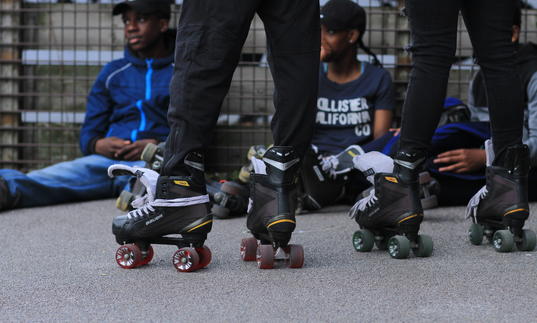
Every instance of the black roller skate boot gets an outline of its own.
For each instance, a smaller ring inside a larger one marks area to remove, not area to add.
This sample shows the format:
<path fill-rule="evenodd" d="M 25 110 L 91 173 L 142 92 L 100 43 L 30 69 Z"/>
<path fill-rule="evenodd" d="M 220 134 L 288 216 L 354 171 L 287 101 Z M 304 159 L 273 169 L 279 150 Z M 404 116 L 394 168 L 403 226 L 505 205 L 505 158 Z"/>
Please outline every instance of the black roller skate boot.
<path fill-rule="evenodd" d="M 304 255 L 302 246 L 289 244 L 290 239 L 296 225 L 295 216 L 295 211 L 297 199 L 296 176 L 301 161 L 291 147 L 276 146 L 267 150 L 262 160 L 252 158 L 254 170 L 251 176 L 251 198 L 247 221 L 247 226 L 255 238 L 243 239 L 241 243 L 241 256 L 244 261 L 251 261 L 256 260 L 260 269 L 272 269 L 275 260 L 285 260 L 290 268 L 298 268 L 303 267 Z"/>
<path fill-rule="evenodd" d="M 433 246 L 432 239 L 428 236 L 419 234 L 420 225 L 423 219 L 423 210 L 420 203 L 419 182 L 419 175 L 421 167 L 425 159 L 424 155 L 413 153 L 399 152 L 393 161 L 389 157 L 377 152 L 370 152 L 355 159 L 355 164 L 374 185 L 374 187 L 369 196 L 358 201 L 351 209 L 350 216 L 356 220 L 361 229 L 353 234 L 353 244 L 356 250 L 362 252 L 370 252 L 375 243 L 380 250 L 387 250 L 392 258 L 402 259 L 408 257 L 411 249 L 418 257 L 428 257 L 432 254 Z"/>
<path fill-rule="evenodd" d="M 526 145 L 509 146 L 496 160 L 493 155 L 492 141 L 488 140 L 486 144 L 487 157 L 486 184 L 471 200 L 468 205 L 467 214 L 473 221 L 469 230 L 469 237 L 471 244 L 480 245 L 485 235 L 491 243 L 497 252 L 511 252 L 516 244 L 519 251 L 534 251 L 537 240 L 535 231 L 522 229 L 529 215 L 528 190 L 529 150 Z"/>
<path fill-rule="evenodd" d="M 185 159 L 185 167 L 190 172 L 191 176 L 161 176 L 153 170 L 122 165 L 114 165 L 109 168 L 109 175 L 114 176 L 128 174 L 134 174 L 146 188 L 146 194 L 133 202 L 134 210 L 124 215 L 114 217 L 112 229 L 117 241 L 121 246 L 116 253 L 116 261 L 123 268 L 133 268 L 148 264 L 153 255 L 152 243 L 157 244 L 175 245 L 180 249 L 173 255 L 173 263 L 177 270 L 185 272 L 198 270 L 208 265 L 211 260 L 211 251 L 203 245 L 212 226 L 212 217 L 208 211 L 209 198 L 206 192 L 203 170 L 203 163 L 202 156 L 191 152 Z"/>
<path fill-rule="evenodd" d="M 131 190 L 123 190 L 120 195 L 116 201 L 116 207 L 121 210 L 126 212 L 133 210 L 132 202 L 142 196 L 146 193 L 145 186 L 136 178 L 131 185 Z M 141 160 L 146 162 L 145 167 L 153 170 L 159 173 L 163 159 L 165 143 L 164 142 L 157 145 L 151 143 L 147 144 L 141 154 Z"/>

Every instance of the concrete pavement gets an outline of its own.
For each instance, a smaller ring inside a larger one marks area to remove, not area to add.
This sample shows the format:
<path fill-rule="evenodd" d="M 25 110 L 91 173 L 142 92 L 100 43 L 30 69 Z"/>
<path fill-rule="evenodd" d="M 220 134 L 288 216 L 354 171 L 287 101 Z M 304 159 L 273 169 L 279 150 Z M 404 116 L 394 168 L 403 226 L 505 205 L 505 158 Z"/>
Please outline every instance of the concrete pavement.
<path fill-rule="evenodd" d="M 347 207 L 334 207 L 319 213 L 298 216 L 299 223 L 293 241 L 303 244 L 306 253 L 305 268 L 299 269 L 257 270 L 255 263 L 243 263 L 239 256 L 240 239 L 247 236 L 244 218 L 216 221 L 207 243 L 213 252 L 213 261 L 208 268 L 194 273 L 178 273 L 171 264 L 171 257 L 176 248 L 172 246 L 155 246 L 155 257 L 149 266 L 132 270 L 123 270 L 116 265 L 114 256 L 117 246 L 111 233 L 111 218 L 119 213 L 112 200 L 99 201 L 11 211 L 0 213 L 0 321 L 24 321 L 226 321 L 404 321 L 532 321 L 537 319 L 537 252 L 518 252 L 499 254 L 489 245 L 471 246 L 466 237 L 468 223 L 464 218 L 464 207 L 434 209 L 428 212 L 421 231 L 434 237 L 435 249 L 432 258 L 391 259 L 386 252 L 356 253 L 352 247 L 351 236 L 358 226 L 346 216 Z M 535 215 L 526 226 L 537 230 Z M 532 214 L 537 214 L 537 204 L 532 204 Z"/>

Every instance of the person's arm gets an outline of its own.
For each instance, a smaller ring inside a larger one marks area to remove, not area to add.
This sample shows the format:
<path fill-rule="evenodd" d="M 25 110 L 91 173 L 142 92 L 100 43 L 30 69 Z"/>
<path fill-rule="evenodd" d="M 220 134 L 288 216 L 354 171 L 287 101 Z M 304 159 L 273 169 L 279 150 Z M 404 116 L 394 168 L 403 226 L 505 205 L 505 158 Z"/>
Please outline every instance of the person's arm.
<path fill-rule="evenodd" d="M 395 109 L 395 103 L 393 86 L 390 74 L 387 71 L 383 70 L 383 75 L 380 82 L 378 94 L 375 100 L 375 111 L 373 129 L 373 133 L 374 139 L 380 138 L 388 132 L 392 125 L 393 113 Z"/>
<path fill-rule="evenodd" d="M 486 166 L 486 154 L 484 149 L 457 149 L 444 152 L 438 155 L 432 162 L 436 164 L 445 164 L 437 169 L 441 172 L 445 172 L 464 173 L 473 172 L 483 168 Z"/>
<path fill-rule="evenodd" d="M 80 147 L 83 154 L 87 155 L 96 153 L 95 147 L 98 140 L 105 137 L 109 126 L 109 118 L 112 113 L 113 105 L 113 101 L 106 85 L 106 80 L 110 69 L 108 64 L 101 72 L 97 78 L 88 96 L 86 110 L 85 119 L 81 129 L 80 140 Z"/>
<path fill-rule="evenodd" d="M 390 110 L 375 110 L 374 125 L 374 139 L 377 139 L 381 137 L 387 133 L 391 127 L 392 123 L 393 112 Z"/>
<path fill-rule="evenodd" d="M 524 139 L 524 144 L 528 145 L 530 153 L 530 162 L 532 166 L 537 166 L 537 73 L 534 73 L 529 83 L 527 88 L 528 100 L 528 115 L 527 134 Z"/>

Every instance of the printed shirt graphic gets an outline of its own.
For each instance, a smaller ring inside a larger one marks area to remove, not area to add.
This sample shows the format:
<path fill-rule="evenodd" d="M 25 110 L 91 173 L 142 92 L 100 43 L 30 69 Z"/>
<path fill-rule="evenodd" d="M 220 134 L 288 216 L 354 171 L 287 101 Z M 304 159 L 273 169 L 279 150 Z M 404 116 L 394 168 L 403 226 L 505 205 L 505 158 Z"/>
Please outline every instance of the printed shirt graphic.
<path fill-rule="evenodd" d="M 316 121 L 312 144 L 318 147 L 320 152 L 324 154 L 337 154 L 349 146 L 355 144 L 363 145 L 373 139 L 373 118 L 376 109 L 394 110 L 395 106 L 391 77 L 387 70 L 362 62 L 362 72 L 359 78 L 344 84 L 340 84 L 333 82 L 327 78 L 327 64 L 321 64 L 319 80 L 319 93 L 317 103 Z"/>

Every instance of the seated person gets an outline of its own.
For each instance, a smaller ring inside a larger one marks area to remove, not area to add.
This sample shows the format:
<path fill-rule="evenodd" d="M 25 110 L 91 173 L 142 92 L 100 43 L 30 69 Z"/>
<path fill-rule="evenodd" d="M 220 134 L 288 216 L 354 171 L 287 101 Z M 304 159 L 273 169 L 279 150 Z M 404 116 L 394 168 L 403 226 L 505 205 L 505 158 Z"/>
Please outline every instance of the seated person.
<path fill-rule="evenodd" d="M 173 70 L 175 33 L 168 29 L 170 14 L 170 3 L 165 0 L 152 1 L 148 0 L 125 1 L 114 6 L 113 15 L 122 15 L 126 42 L 125 57 L 108 63 L 101 71 L 88 96 L 86 116 L 80 135 L 80 145 L 83 157 L 24 174 L 16 170 L 6 169 L 0 170 L 0 210 L 115 197 L 130 179 L 125 176 L 112 179 L 107 176 L 107 169 L 110 165 L 120 163 L 143 166 L 143 162 L 139 161 L 141 152 L 148 143 L 156 143 L 165 140 L 168 134 L 167 113 L 169 98 L 169 85 Z"/>
<path fill-rule="evenodd" d="M 319 75 L 319 88 L 316 123 L 312 141 L 312 149 L 306 153 L 300 174 L 303 208 L 308 209 L 316 209 L 339 202 L 353 203 L 357 195 L 367 186 L 362 176 L 355 171 L 345 174 L 350 168 L 337 173 L 332 172 L 332 177 L 328 172 L 331 166 L 319 165 L 319 159 L 334 160 L 331 156 L 340 154 L 352 156 L 363 151 L 355 145 L 363 145 L 384 135 L 391 127 L 395 102 L 390 74 L 380 66 L 377 57 L 363 44 L 363 38 L 366 28 L 366 15 L 364 9 L 350 0 L 331 0 L 321 9 L 321 69 Z M 357 60 L 358 47 L 374 58 L 375 65 Z"/>

